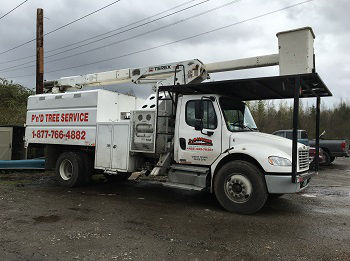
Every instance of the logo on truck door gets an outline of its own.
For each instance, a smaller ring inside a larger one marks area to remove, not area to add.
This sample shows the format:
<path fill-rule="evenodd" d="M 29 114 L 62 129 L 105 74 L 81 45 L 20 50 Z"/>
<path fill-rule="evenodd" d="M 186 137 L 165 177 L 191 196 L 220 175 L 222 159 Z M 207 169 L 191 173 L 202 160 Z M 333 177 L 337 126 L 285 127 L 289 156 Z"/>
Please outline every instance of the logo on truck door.
<path fill-rule="evenodd" d="M 188 142 L 188 146 L 187 150 L 194 151 L 213 151 L 213 149 L 211 148 L 213 145 L 213 143 L 211 139 L 209 139 L 201 137 L 195 137 L 197 138 L 189 139 Z"/>
<path fill-rule="evenodd" d="M 201 137 L 195 137 L 197 138 L 189 139 L 188 141 L 188 145 L 205 146 L 213 146 L 213 143 L 211 139 L 209 139 Z"/>

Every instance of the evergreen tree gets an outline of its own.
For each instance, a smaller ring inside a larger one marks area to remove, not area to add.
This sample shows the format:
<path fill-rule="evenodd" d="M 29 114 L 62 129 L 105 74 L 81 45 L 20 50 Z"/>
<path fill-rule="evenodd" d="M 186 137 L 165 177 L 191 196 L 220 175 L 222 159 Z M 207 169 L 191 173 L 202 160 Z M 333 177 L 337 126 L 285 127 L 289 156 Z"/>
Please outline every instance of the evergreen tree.
<path fill-rule="evenodd" d="M 14 84 L 14 83 L 5 79 L 0 78 L 0 125 L 23 125 L 25 122 L 26 114 L 27 100 L 28 96 L 34 94 L 33 91 L 18 84 Z"/>

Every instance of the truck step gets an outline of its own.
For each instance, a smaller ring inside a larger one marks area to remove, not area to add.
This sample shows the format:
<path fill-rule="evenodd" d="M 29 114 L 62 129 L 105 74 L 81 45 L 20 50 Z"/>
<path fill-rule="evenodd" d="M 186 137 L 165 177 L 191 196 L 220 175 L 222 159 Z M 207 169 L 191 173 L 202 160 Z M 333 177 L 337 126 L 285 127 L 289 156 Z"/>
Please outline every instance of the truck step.
<path fill-rule="evenodd" d="M 165 182 L 161 184 L 164 186 L 174 188 L 186 190 L 189 190 L 200 191 L 204 190 L 204 188 L 192 185 L 177 183 L 169 182 Z"/>
<path fill-rule="evenodd" d="M 199 173 L 203 174 L 207 174 L 209 172 L 209 168 L 207 167 L 196 166 L 180 164 L 173 164 L 172 166 L 171 164 L 171 169 L 176 170 L 191 172 Z"/>
<path fill-rule="evenodd" d="M 201 188 L 206 188 L 207 184 L 207 178 L 209 174 L 210 176 L 209 168 L 205 167 L 197 166 L 184 165 L 178 164 L 173 164 L 170 169 L 168 173 L 168 179 L 170 183 L 177 184 L 187 186 L 187 185 L 196 187 Z"/>

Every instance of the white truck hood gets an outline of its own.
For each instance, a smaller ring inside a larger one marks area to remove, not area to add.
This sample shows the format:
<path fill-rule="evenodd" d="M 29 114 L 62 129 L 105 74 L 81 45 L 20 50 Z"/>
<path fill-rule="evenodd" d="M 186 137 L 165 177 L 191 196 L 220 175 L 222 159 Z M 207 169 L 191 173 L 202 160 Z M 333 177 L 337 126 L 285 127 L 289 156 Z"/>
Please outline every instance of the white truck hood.
<path fill-rule="evenodd" d="M 292 140 L 274 135 L 258 132 L 239 132 L 235 133 L 231 133 L 231 141 L 235 139 L 235 142 L 231 143 L 233 147 L 236 144 L 243 145 L 254 144 L 262 146 L 266 145 L 266 148 L 274 148 L 282 151 L 287 154 L 291 156 L 292 152 Z M 298 150 L 302 149 L 303 150 L 307 150 L 307 146 L 303 145 L 305 144 L 298 143 Z"/>

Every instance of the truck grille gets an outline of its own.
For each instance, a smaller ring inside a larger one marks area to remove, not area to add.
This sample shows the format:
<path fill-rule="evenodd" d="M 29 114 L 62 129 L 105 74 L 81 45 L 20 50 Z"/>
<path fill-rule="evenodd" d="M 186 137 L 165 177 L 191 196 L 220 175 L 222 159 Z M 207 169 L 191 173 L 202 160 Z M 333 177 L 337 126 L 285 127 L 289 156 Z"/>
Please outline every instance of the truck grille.
<path fill-rule="evenodd" d="M 307 169 L 309 166 L 309 151 L 307 150 L 300 150 L 298 154 L 299 164 L 299 169 Z"/>

